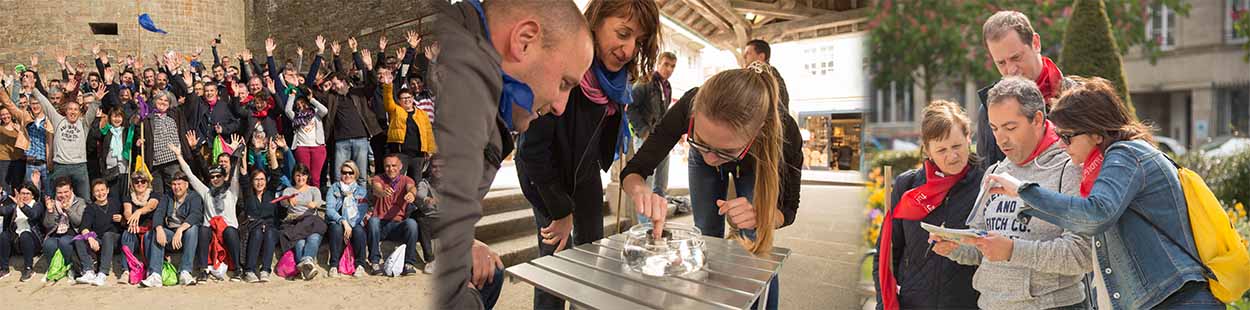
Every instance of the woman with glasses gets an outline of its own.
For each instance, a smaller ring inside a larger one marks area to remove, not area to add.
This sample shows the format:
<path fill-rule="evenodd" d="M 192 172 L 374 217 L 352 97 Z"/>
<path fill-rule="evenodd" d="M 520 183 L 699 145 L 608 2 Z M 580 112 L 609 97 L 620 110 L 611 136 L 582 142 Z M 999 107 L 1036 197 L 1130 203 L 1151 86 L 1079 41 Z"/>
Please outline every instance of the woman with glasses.
<path fill-rule="evenodd" d="M 986 177 L 992 187 L 989 193 L 1018 197 L 1033 207 L 1020 212 L 1083 235 L 1093 236 L 1094 289 L 1100 309 L 1225 309 L 1224 305 L 1215 298 L 1206 280 L 1206 267 L 1198 260 L 1185 197 L 1174 163 L 1155 147 L 1150 127 L 1136 120 L 1119 98 L 1115 89 L 1104 79 L 1093 78 L 1066 92 L 1060 97 L 1049 117 L 1073 162 L 1083 165 L 1080 197 L 1067 195 L 1040 187 L 1030 180 L 1019 180 L 1009 174 L 991 174 Z"/>
<path fill-rule="evenodd" d="M 329 263 L 330 269 L 327 276 L 332 277 L 339 275 L 358 276 L 364 274 L 363 264 L 367 261 L 366 234 L 364 219 L 369 209 L 369 203 L 367 195 L 367 188 L 358 181 L 358 169 L 354 161 L 348 160 L 339 167 L 339 180 L 328 187 L 326 198 L 326 219 L 329 223 L 327 230 L 331 252 Z M 347 242 L 350 242 L 357 265 L 354 272 L 349 274 L 338 269 L 342 255 L 347 246 Z"/>
<path fill-rule="evenodd" d="M 125 247 L 129 249 L 136 258 L 141 258 L 146 256 L 143 250 L 148 246 L 140 247 L 140 240 L 144 240 L 145 235 L 151 229 L 152 214 L 156 209 L 159 203 L 157 197 L 159 193 L 154 193 L 150 183 L 151 179 L 145 172 L 131 173 L 131 185 L 126 197 L 123 201 L 123 215 L 125 219 L 126 231 L 122 233 L 120 242 Z M 128 270 L 123 273 L 122 280 L 129 279 L 129 273 L 135 270 Z M 123 280 L 118 282 L 124 284 Z"/>
<path fill-rule="evenodd" d="M 654 193 L 644 181 L 683 135 L 693 151 L 689 155 L 689 184 L 695 224 L 707 236 L 723 238 L 726 217 L 735 231 L 728 237 L 740 240 L 745 248 L 757 255 L 770 253 L 775 230 L 793 223 L 799 200 L 800 168 L 802 163 L 801 138 L 796 122 L 780 107 L 777 83 L 764 63 L 753 63 L 748 68 L 723 71 L 710 78 L 702 87 L 688 91 L 668 112 L 622 171 L 622 187 L 637 208 L 637 212 L 649 218 L 656 226 L 655 234 L 659 235 L 668 212 L 667 199 Z M 767 306 L 772 310 L 777 304 L 777 280 L 771 281 Z M 726 201 L 727 184 L 733 180 L 738 198 Z"/>
<path fill-rule="evenodd" d="M 181 152 L 171 146 L 171 150 L 175 151 L 181 169 L 188 177 L 190 187 L 199 194 L 205 203 L 204 214 L 205 221 L 199 229 L 196 267 L 205 267 L 204 276 L 211 276 L 218 281 L 226 280 L 229 267 L 234 267 L 234 279 L 241 280 L 242 276 L 239 270 L 240 259 L 242 252 L 242 244 L 239 232 L 239 222 L 236 207 L 240 194 L 239 179 L 227 177 L 235 173 L 232 169 L 221 165 L 215 165 L 208 169 L 209 184 L 205 184 L 195 175 L 191 166 Z M 241 138 L 236 133 L 229 144 L 230 149 L 240 150 Z M 197 145 L 194 133 L 188 132 L 189 145 Z M 221 259 L 219 250 L 224 250 L 231 264 L 227 264 L 225 259 Z M 191 156 L 191 160 L 198 162 L 199 156 Z M 221 154 L 231 156 L 228 152 Z M 237 152 L 241 157 L 243 152 Z"/>

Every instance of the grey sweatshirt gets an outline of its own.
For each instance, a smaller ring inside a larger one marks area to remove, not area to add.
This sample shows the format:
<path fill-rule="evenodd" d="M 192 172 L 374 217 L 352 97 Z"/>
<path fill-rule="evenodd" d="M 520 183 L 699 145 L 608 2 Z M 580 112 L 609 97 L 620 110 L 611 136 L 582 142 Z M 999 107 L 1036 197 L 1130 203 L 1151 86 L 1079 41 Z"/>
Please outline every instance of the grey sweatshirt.
<path fill-rule="evenodd" d="M 975 247 L 963 245 L 948 256 L 955 262 L 966 265 L 980 265 L 973 278 L 973 287 L 981 293 L 978 306 L 985 309 L 1043 309 L 1073 305 L 1085 301 L 1085 289 L 1082 283 L 1083 275 L 1092 271 L 1091 248 L 1086 238 L 1047 222 L 1019 213 L 1025 204 L 1021 199 L 1003 195 L 989 195 L 983 186 L 968 220 L 968 226 L 1007 236 L 1014 240 L 1013 253 L 1007 261 L 989 262 Z M 1021 167 L 1006 158 L 989 167 L 985 175 L 1007 173 L 1024 182 L 1037 182 L 1041 187 L 1072 195 L 1078 195 L 1081 173 L 1079 165 L 1072 164 L 1069 156 L 1055 143 L 1044 151 L 1033 161 Z"/>
<path fill-rule="evenodd" d="M 56 133 L 52 145 L 54 149 L 52 161 L 59 164 L 81 164 L 87 162 L 86 152 L 88 131 L 92 126 L 99 104 L 98 102 L 89 103 L 86 113 L 80 116 L 77 122 L 71 123 L 52 106 L 50 102 L 42 98 L 42 93 L 39 100 L 48 118 L 53 125 Z"/>

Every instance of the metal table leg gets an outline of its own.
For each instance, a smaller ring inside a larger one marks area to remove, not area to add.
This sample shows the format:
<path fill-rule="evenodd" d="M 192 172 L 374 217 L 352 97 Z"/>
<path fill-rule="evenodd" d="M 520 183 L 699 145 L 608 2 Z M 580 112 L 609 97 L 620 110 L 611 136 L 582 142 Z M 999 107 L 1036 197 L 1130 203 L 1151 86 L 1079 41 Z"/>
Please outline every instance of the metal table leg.
<path fill-rule="evenodd" d="M 757 304 L 759 305 L 758 310 L 766 310 L 767 308 L 769 291 L 772 281 L 773 281 L 771 277 L 765 284 L 761 295 L 757 300 Z"/>

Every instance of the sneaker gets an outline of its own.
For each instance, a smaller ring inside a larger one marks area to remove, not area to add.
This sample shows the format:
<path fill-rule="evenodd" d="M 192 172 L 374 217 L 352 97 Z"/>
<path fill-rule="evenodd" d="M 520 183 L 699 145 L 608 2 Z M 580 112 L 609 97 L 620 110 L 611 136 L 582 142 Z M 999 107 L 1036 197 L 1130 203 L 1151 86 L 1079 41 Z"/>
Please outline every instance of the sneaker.
<path fill-rule="evenodd" d="M 353 277 L 360 277 L 366 274 L 365 270 L 366 270 L 364 266 L 362 265 L 358 265 L 355 270 L 351 275 Z"/>
<path fill-rule="evenodd" d="M 86 271 L 83 275 L 75 279 L 74 280 L 75 284 L 89 284 L 95 281 L 96 277 L 95 272 L 91 271 Z"/>
<path fill-rule="evenodd" d="M 243 278 L 244 281 L 248 283 L 259 283 L 260 281 L 256 273 L 252 272 L 246 272 Z"/>
<path fill-rule="evenodd" d="M 0 280 L 1 280 L 7 277 L 10 273 L 7 269 L 0 270 Z"/>
<path fill-rule="evenodd" d="M 125 271 L 117 280 L 118 285 L 119 284 L 129 284 L 129 281 L 130 275 L 129 271 Z"/>
<path fill-rule="evenodd" d="M 190 272 L 184 271 L 179 274 L 179 284 L 183 286 L 188 286 L 195 285 L 197 282 L 194 276 L 192 276 Z"/>
<path fill-rule="evenodd" d="M 25 282 L 29 281 L 32 277 L 33 272 L 32 272 L 31 268 L 27 267 L 29 268 L 24 268 L 21 273 L 20 282 Z"/>
<path fill-rule="evenodd" d="M 141 287 L 161 287 L 163 283 L 162 278 L 160 274 L 153 273 L 146 278 L 140 282 Z"/>
<path fill-rule="evenodd" d="M 383 275 L 383 269 L 381 264 L 377 263 L 371 263 L 370 266 L 370 274 L 373 275 L 377 276 L 379 275 Z"/>
<path fill-rule="evenodd" d="M 107 274 L 103 273 L 97 273 L 97 275 L 93 282 L 92 281 L 91 285 L 96 286 L 103 286 L 107 285 Z"/>
<path fill-rule="evenodd" d="M 318 271 L 312 258 L 305 258 L 299 263 L 297 267 L 299 270 L 301 277 L 305 280 L 311 280 L 318 275 Z"/>
<path fill-rule="evenodd" d="M 329 278 L 336 278 L 339 273 L 338 268 L 336 267 L 331 267 L 328 272 L 326 276 Z"/>
<path fill-rule="evenodd" d="M 435 269 L 434 261 L 431 261 L 426 263 L 422 270 L 423 274 L 433 274 Z"/>
<path fill-rule="evenodd" d="M 259 282 L 269 282 L 270 280 L 270 273 L 266 271 L 263 271 L 259 273 Z"/>
<path fill-rule="evenodd" d="M 226 274 L 228 266 L 224 264 L 219 264 L 217 268 L 208 268 L 208 272 L 215 280 L 220 281 L 226 281 Z"/>
<path fill-rule="evenodd" d="M 414 274 L 418 272 L 417 270 L 418 270 L 414 265 L 410 264 L 405 264 L 401 273 L 400 276 L 408 276 Z"/>

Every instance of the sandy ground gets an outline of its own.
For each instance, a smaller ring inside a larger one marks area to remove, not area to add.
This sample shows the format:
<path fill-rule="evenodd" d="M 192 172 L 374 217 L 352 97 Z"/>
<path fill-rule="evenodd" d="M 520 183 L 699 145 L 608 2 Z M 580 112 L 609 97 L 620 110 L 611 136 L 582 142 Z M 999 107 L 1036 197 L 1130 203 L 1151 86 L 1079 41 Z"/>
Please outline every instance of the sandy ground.
<path fill-rule="evenodd" d="M 269 283 L 209 282 L 187 287 L 177 286 L 172 287 L 148 288 L 118 284 L 112 275 L 107 286 L 95 287 L 65 280 L 55 283 L 42 283 L 42 273 L 25 283 L 19 282 L 20 274 L 15 271 L 0 281 L 0 309 L 45 309 L 70 305 L 74 309 L 329 309 L 425 309 L 424 302 L 432 298 L 432 291 L 427 283 L 431 276 L 420 274 L 397 278 L 366 276 L 359 278 L 324 278 L 324 272 L 312 281 L 290 281 L 273 277 Z"/>

